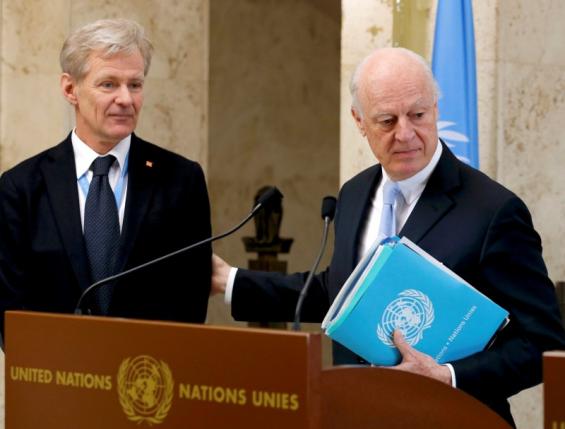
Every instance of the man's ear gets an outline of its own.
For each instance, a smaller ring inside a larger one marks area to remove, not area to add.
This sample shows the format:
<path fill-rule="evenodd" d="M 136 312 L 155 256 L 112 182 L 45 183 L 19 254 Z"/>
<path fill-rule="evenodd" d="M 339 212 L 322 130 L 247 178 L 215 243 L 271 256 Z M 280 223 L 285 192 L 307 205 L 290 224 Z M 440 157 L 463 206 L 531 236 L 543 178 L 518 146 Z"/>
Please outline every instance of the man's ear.
<path fill-rule="evenodd" d="M 363 119 L 361 115 L 355 107 L 351 107 L 351 113 L 358 128 L 363 137 L 366 137 L 366 133 L 364 124 Z"/>
<path fill-rule="evenodd" d="M 62 92 L 64 97 L 71 105 L 75 105 L 78 103 L 77 94 L 77 90 L 78 90 L 76 81 L 71 75 L 67 73 L 62 73 L 60 80 L 60 84 Z"/>

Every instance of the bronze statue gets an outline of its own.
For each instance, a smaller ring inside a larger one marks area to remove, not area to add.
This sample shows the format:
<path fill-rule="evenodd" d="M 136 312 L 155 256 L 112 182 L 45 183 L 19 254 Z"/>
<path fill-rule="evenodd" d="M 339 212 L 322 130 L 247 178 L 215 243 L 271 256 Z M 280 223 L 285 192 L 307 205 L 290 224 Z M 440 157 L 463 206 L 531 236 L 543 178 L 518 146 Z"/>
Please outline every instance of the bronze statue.
<path fill-rule="evenodd" d="M 293 239 L 283 238 L 279 236 L 283 212 L 281 200 L 279 199 L 266 206 L 258 212 L 254 219 L 255 225 L 255 237 L 243 237 L 243 241 L 247 252 L 256 252 L 258 255 L 258 260 L 249 260 L 249 267 L 252 269 L 268 271 L 286 272 L 286 261 L 279 261 L 276 256 L 280 253 L 289 253 Z M 259 197 L 270 187 L 263 187 L 257 191 L 254 200 L 254 205 L 256 205 Z"/>

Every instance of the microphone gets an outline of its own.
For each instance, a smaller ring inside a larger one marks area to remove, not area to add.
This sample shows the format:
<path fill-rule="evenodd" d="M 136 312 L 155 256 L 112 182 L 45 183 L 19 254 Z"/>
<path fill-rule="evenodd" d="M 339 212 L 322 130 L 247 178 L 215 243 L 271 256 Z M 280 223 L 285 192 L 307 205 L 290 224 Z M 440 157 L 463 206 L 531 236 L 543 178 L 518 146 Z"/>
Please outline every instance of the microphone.
<path fill-rule="evenodd" d="M 216 236 L 210 237 L 149 261 L 116 274 L 102 279 L 92 284 L 83 291 L 76 305 L 74 314 L 79 315 L 83 314 L 83 303 L 86 297 L 98 288 L 111 282 L 126 276 L 132 273 L 150 266 L 203 245 L 225 237 L 237 231 L 253 217 L 264 207 L 274 203 L 274 201 L 282 199 L 284 195 L 275 187 L 269 187 L 266 191 L 261 194 L 257 200 L 256 204 L 248 215 L 237 225 L 228 231 Z M 86 314 L 91 314 L 90 308 Z"/>
<path fill-rule="evenodd" d="M 310 271 L 299 296 L 295 310 L 295 315 L 292 329 L 295 331 L 300 331 L 300 320 L 302 308 L 307 293 L 324 252 L 326 245 L 329 228 L 329 226 L 334 217 L 336 208 L 336 198 L 332 196 L 327 196 L 323 198 L 321 212 L 322 219 L 324 220 L 324 226 L 321 244 L 319 252 L 314 264 Z"/>

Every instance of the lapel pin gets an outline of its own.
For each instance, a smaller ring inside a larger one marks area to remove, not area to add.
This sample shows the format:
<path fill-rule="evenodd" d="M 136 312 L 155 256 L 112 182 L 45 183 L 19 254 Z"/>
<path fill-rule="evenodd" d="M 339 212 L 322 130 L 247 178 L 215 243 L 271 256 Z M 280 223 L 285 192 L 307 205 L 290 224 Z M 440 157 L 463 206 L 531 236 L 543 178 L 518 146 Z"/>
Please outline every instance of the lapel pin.
<path fill-rule="evenodd" d="M 145 162 L 145 166 L 149 168 L 152 168 L 153 166 L 153 161 L 148 160 Z"/>

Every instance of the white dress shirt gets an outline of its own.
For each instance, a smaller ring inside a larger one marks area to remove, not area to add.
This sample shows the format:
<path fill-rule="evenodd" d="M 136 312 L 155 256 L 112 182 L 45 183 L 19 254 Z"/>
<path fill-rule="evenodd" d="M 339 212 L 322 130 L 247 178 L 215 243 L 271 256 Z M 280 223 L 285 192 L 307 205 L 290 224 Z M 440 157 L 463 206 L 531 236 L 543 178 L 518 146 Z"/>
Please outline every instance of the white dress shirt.
<path fill-rule="evenodd" d="M 89 185 L 92 178 L 91 163 L 101 155 L 96 152 L 80 139 L 74 129 L 71 136 L 75 162 L 81 221 L 82 226 L 84 231 L 84 216 L 86 199 Z M 115 157 L 117 161 L 112 164 L 108 176 L 109 182 L 112 189 L 115 193 L 118 186 L 119 192 L 117 203 L 119 217 L 120 231 L 123 224 L 127 191 L 128 176 L 127 171 L 127 162 L 131 141 L 131 135 L 128 135 L 107 153 Z"/>
<path fill-rule="evenodd" d="M 442 145 L 438 142 L 436 149 L 430 161 L 427 166 L 410 178 L 396 182 L 398 184 L 402 197 L 397 198 L 394 206 L 394 210 L 396 221 L 397 233 L 401 230 L 418 201 L 425 188 L 429 178 L 439 161 L 442 151 Z M 364 230 L 361 236 L 359 251 L 359 260 L 368 251 L 378 237 L 379 228 L 383 206 L 383 190 L 385 183 L 391 180 L 385 170 L 382 168 L 382 178 L 371 200 L 371 206 L 368 212 Z"/>

